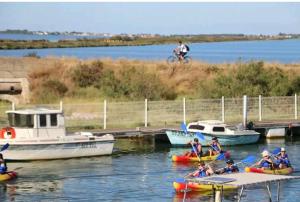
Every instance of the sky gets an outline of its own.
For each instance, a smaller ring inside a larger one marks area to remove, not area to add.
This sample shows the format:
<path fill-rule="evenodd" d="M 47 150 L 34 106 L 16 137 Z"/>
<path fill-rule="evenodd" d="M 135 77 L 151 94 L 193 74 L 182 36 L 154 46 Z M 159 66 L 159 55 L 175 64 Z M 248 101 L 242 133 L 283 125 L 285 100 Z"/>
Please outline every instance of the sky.
<path fill-rule="evenodd" d="M 188 3 L 180 2 L 94 2 L 87 3 L 81 2 L 74 3 L 64 2 L 46 2 L 41 3 L 35 2 L 22 2 L 18 3 L 0 2 L 0 30 L 13 29 L 26 29 L 32 31 L 72 31 L 102 33 L 121 34 L 121 33 L 132 34 L 141 34 L 141 33 L 170 35 L 171 34 L 277 34 L 281 32 L 288 33 L 300 34 L 300 2 L 294 2 L 290 3 L 280 2 L 271 3 L 253 2 L 248 3 L 238 2 L 229 3 L 219 2 L 208 3 L 202 2 L 192 2 Z"/>

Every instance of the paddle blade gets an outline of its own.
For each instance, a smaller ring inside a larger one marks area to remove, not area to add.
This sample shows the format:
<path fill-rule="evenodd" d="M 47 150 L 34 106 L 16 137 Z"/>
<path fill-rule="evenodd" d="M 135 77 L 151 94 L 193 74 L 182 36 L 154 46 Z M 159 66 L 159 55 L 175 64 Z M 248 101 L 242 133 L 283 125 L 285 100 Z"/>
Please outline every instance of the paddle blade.
<path fill-rule="evenodd" d="M 3 145 L 0 151 L 1 152 L 5 150 L 9 147 L 9 143 L 5 143 L 7 144 Z"/>
<path fill-rule="evenodd" d="M 280 154 L 281 148 L 275 148 L 272 152 L 273 155 L 277 155 L 279 152 Z"/>
<path fill-rule="evenodd" d="M 245 158 L 246 159 L 241 160 L 241 162 L 251 164 L 255 162 L 256 161 L 256 157 L 254 156 L 249 156 Z"/>
<path fill-rule="evenodd" d="M 220 153 L 216 159 L 217 160 L 224 160 L 225 158 L 225 153 L 221 153 L 221 155 Z"/>
<path fill-rule="evenodd" d="M 186 135 L 188 133 L 187 128 L 185 124 L 185 123 L 182 122 L 181 125 L 181 130 L 183 130 Z"/>
<path fill-rule="evenodd" d="M 204 135 L 201 133 L 200 132 L 196 132 L 196 134 L 194 135 L 196 135 L 198 139 L 205 140 Z"/>
<path fill-rule="evenodd" d="M 179 183 L 185 183 L 185 179 L 183 178 L 177 178 L 175 181 Z"/>

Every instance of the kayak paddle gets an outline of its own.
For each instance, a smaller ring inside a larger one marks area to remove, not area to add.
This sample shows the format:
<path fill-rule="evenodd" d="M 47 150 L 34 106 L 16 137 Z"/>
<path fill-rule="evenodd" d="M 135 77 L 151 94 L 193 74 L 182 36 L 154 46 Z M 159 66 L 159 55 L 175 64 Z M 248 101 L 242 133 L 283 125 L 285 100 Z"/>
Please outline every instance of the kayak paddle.
<path fill-rule="evenodd" d="M 0 151 L 1 152 L 5 150 L 9 147 L 9 143 L 5 143 L 7 144 L 3 145 Z"/>

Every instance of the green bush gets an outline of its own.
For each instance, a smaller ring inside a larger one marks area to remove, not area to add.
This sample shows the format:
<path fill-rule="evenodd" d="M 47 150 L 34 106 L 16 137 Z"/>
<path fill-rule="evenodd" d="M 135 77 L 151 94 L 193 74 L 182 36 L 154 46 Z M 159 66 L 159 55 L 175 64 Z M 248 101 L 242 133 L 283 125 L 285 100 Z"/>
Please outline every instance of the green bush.
<path fill-rule="evenodd" d="M 36 90 L 35 92 L 35 96 L 33 101 L 36 101 L 42 103 L 51 103 L 60 99 L 65 95 L 68 90 L 67 86 L 63 83 L 56 79 L 49 79 L 42 83 L 41 87 Z"/>
<path fill-rule="evenodd" d="M 292 88 L 287 76 L 281 69 L 277 68 L 273 68 L 267 69 L 263 68 L 264 64 L 263 62 L 251 62 L 246 64 L 241 63 L 236 71 L 234 70 L 229 71 L 229 73 L 225 74 L 223 72 L 219 72 L 213 81 L 206 83 L 202 81 L 198 84 L 198 93 L 201 97 L 218 98 L 222 96 L 229 97 L 240 97 L 244 95 L 253 96 L 263 95 L 264 96 L 284 96 L 289 95 L 297 89 Z M 297 80 L 294 81 L 294 86 L 297 86 Z M 300 84 L 300 78 L 299 81 Z"/>
<path fill-rule="evenodd" d="M 103 68 L 103 63 L 100 61 L 95 61 L 90 65 L 84 64 L 80 64 L 76 67 L 75 68 L 71 75 L 72 79 L 75 83 L 77 85 L 80 87 L 84 87 L 93 86 L 98 84 L 102 76 Z"/>

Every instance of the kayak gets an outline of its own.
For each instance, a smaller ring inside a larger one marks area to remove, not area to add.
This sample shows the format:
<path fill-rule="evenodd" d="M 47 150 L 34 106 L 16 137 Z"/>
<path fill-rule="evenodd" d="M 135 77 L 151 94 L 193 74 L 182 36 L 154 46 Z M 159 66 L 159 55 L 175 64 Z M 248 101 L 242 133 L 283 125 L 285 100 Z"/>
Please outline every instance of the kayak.
<path fill-rule="evenodd" d="M 195 162 L 199 161 L 199 158 L 196 156 L 188 157 L 190 156 L 178 155 L 173 155 L 172 157 L 172 161 L 175 162 Z M 212 156 L 206 156 L 200 157 L 200 160 L 205 161 L 212 161 L 217 159 L 220 154 Z M 226 151 L 225 154 L 225 158 L 229 158 L 230 156 L 230 152 Z"/>
<path fill-rule="evenodd" d="M 194 182 L 188 182 L 187 186 L 186 188 L 186 182 L 182 181 L 184 180 L 178 180 L 180 181 L 175 181 L 173 182 L 173 186 L 176 192 L 182 192 L 187 188 L 189 192 L 190 191 L 198 192 L 201 191 L 209 191 L 213 190 L 213 185 L 209 184 L 201 184 Z M 237 187 L 236 186 L 228 185 L 223 185 L 223 190 L 230 190 L 237 189 Z M 217 188 L 216 186 L 215 188 Z"/>
<path fill-rule="evenodd" d="M 249 167 L 245 167 L 245 171 L 248 172 L 262 173 L 267 174 L 284 175 L 291 174 L 293 172 L 293 168 L 291 167 L 286 168 L 282 169 L 277 169 L 273 170 L 267 169 L 264 170 L 259 168 Z"/>
<path fill-rule="evenodd" d="M 0 182 L 3 181 L 5 181 L 13 179 L 17 177 L 17 172 L 12 171 L 8 171 L 10 172 L 6 172 L 5 174 L 0 174 Z"/>

